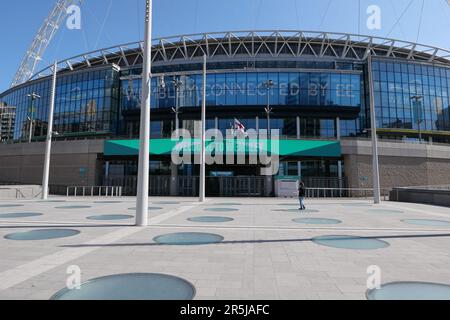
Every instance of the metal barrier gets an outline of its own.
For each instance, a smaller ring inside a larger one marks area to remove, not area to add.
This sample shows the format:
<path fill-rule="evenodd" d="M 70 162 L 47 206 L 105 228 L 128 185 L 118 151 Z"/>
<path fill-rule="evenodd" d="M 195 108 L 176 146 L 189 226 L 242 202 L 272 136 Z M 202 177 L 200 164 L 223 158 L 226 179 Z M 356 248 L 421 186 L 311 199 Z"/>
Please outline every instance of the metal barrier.
<path fill-rule="evenodd" d="M 362 198 L 366 199 L 373 198 L 374 194 L 373 189 L 369 188 L 307 188 L 307 198 Z M 391 189 L 381 189 L 381 196 L 385 201 L 389 200 L 389 196 Z"/>
<path fill-rule="evenodd" d="M 67 186 L 66 196 L 68 197 L 72 196 L 76 197 L 80 196 L 84 197 L 88 196 L 93 197 L 122 197 L 122 186 Z"/>
<path fill-rule="evenodd" d="M 17 185 L 9 185 L 7 186 L 0 186 L 0 199 L 7 200 L 5 199 L 19 200 L 34 199 L 38 197 L 42 194 L 42 190 L 41 186 L 35 185 L 27 185 L 23 186 Z"/>

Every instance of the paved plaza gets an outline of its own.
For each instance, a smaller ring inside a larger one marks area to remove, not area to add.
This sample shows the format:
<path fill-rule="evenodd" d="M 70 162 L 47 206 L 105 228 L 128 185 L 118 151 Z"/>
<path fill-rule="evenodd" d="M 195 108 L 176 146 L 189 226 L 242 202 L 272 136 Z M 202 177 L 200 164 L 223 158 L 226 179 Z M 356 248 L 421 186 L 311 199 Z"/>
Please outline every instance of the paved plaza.
<path fill-rule="evenodd" d="M 160 273 L 179 277 L 191 283 L 196 288 L 195 299 L 366 299 L 368 267 L 374 265 L 381 269 L 381 282 L 418 281 L 450 284 L 450 208 L 388 202 L 375 206 L 365 200 L 312 200 L 307 202 L 309 210 L 300 213 L 296 199 L 234 198 L 209 199 L 202 205 L 192 198 L 151 198 L 149 217 L 150 226 L 146 228 L 133 227 L 135 198 L 108 199 L 104 198 L 52 198 L 52 201 L 0 201 L 0 299 L 49 299 L 57 292 L 66 287 L 69 266 L 79 266 L 83 282 L 103 276 L 131 273 Z M 172 233 L 206 233 L 220 236 L 217 243 L 195 245 L 161 244 L 154 238 Z M 354 249 L 330 247 L 323 236 L 355 236 L 377 241 L 380 246 Z M 17 237 L 48 229 L 68 229 L 73 231 L 68 237 L 45 240 L 21 241 Z"/>

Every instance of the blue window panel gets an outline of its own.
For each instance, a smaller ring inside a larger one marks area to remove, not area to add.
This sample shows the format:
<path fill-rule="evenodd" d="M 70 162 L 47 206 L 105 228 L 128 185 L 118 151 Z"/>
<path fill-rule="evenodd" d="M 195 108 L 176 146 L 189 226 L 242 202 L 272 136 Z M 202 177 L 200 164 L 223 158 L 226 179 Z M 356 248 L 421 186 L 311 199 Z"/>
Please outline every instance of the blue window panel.
<path fill-rule="evenodd" d="M 300 89 L 308 89 L 309 87 L 309 73 L 307 73 L 301 72 L 303 73 L 299 73 L 299 85 Z"/>
<path fill-rule="evenodd" d="M 331 90 L 338 90 L 338 88 L 341 84 L 341 78 L 340 74 L 331 74 L 330 80 L 331 84 Z"/>

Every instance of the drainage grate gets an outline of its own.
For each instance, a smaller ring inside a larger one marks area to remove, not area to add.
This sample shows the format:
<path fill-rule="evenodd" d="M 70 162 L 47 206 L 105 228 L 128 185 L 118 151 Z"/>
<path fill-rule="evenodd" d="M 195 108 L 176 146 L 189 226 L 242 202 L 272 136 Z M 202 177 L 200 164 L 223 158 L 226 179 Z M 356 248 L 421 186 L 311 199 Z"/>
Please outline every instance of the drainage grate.
<path fill-rule="evenodd" d="M 22 241 L 45 240 L 64 238 L 74 236 L 80 234 L 80 231 L 71 229 L 42 229 L 38 230 L 34 230 L 28 231 L 9 234 L 5 236 L 5 239 L 12 240 Z"/>
<path fill-rule="evenodd" d="M 337 236 L 335 235 L 328 236 L 320 236 L 312 239 L 313 242 L 320 245 L 337 248 L 346 249 L 367 250 L 371 250 L 385 248 L 389 246 L 389 243 L 375 238 L 366 238 L 354 236 L 342 235 Z"/>
<path fill-rule="evenodd" d="M 418 282 L 393 282 L 381 286 L 381 288 L 367 291 L 366 295 L 368 300 L 450 300 L 450 285 L 436 283 Z"/>
<path fill-rule="evenodd" d="M 223 241 L 225 239 L 221 236 L 216 234 L 202 233 L 175 233 L 169 234 L 159 236 L 154 238 L 155 243 L 170 245 L 200 245 L 218 243 Z"/>
<path fill-rule="evenodd" d="M 124 274 L 114 275 L 93 279 L 82 284 L 80 290 L 76 290 L 63 289 L 50 298 L 52 300 L 191 300 L 195 297 L 196 291 L 194 286 L 186 280 L 173 276 L 162 274 L 154 274 L 137 273 L 133 274 Z"/>

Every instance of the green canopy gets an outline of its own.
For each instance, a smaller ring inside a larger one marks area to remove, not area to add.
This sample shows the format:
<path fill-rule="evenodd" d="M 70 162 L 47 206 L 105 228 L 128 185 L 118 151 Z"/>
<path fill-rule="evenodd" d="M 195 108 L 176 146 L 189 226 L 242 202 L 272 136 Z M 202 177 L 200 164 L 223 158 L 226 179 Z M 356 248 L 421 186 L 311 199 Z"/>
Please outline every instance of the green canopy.
<path fill-rule="evenodd" d="M 341 146 L 339 141 L 307 140 L 280 140 L 272 144 L 270 140 L 242 139 L 233 139 L 220 142 L 221 143 L 210 140 L 206 142 L 208 153 L 215 149 L 217 153 L 220 151 L 225 154 L 230 152 L 240 154 L 245 153 L 246 155 L 273 151 L 281 156 L 325 157 L 341 157 Z M 188 152 L 199 153 L 201 150 L 201 141 L 197 139 L 182 140 L 179 142 L 168 139 L 150 139 L 150 151 L 151 155 L 170 155 L 175 147 L 178 152 Z M 104 156 L 137 156 L 139 153 L 139 140 L 112 140 L 105 141 Z"/>

